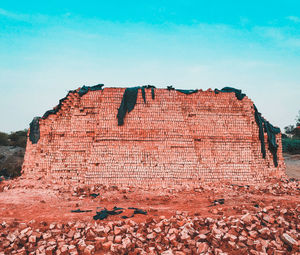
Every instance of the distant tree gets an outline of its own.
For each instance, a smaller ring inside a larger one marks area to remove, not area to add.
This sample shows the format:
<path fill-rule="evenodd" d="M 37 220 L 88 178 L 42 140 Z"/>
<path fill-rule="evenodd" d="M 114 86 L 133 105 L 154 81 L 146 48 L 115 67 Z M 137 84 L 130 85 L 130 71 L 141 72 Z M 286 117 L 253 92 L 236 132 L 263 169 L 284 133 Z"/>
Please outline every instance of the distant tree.
<path fill-rule="evenodd" d="M 11 146 L 16 146 L 24 148 L 26 147 L 27 135 L 27 131 L 25 128 L 25 130 L 13 132 L 7 136 L 10 142 L 9 142 Z"/>
<path fill-rule="evenodd" d="M 0 132 L 0 146 L 7 146 L 9 145 L 8 134 L 4 133 L 5 132 Z"/>
<path fill-rule="evenodd" d="M 294 125 L 290 125 L 285 127 L 284 128 L 285 134 L 290 135 L 292 135 L 295 128 Z"/>
<path fill-rule="evenodd" d="M 299 109 L 298 116 L 296 118 L 296 127 L 300 127 L 300 111 Z"/>
<path fill-rule="evenodd" d="M 300 125 L 296 127 L 293 132 L 293 138 L 298 139 L 300 139 Z"/>
<path fill-rule="evenodd" d="M 298 114 L 295 120 L 296 122 L 296 126 L 292 125 L 286 126 L 284 129 L 285 134 L 289 137 L 293 139 L 300 139 L 300 109 L 298 113 Z"/>
<path fill-rule="evenodd" d="M 300 139 L 300 109 L 298 113 L 298 114 L 295 120 L 296 120 L 296 126 L 293 131 L 293 138 L 298 139 Z"/>

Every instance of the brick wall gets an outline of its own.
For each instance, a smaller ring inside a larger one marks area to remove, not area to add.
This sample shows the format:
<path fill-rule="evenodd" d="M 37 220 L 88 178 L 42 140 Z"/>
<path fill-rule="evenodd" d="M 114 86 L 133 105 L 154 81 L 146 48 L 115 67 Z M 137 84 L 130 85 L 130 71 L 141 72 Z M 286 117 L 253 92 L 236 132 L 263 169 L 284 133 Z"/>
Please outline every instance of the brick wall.
<path fill-rule="evenodd" d="M 116 117 L 125 88 L 105 88 L 104 90 L 90 91 L 81 97 L 76 92 L 69 94 L 58 113 L 49 116 L 45 119 L 40 119 L 40 139 L 37 144 L 33 144 L 28 140 L 23 168 L 24 174 L 37 177 L 42 176 L 67 182 L 79 182 L 89 184 L 93 183 L 147 185 L 160 185 L 193 184 L 221 180 L 228 180 L 232 182 L 261 182 L 266 177 L 283 175 L 285 167 L 282 155 L 281 142 L 281 133 L 276 136 L 279 145 L 278 156 L 278 167 L 274 167 L 272 156 L 267 148 L 267 138 L 265 133 L 265 138 L 267 154 L 265 159 L 262 158 L 258 128 L 254 116 L 253 102 L 246 97 L 242 100 L 237 100 L 234 93 L 223 93 L 215 94 L 212 90 L 202 91 L 193 94 L 187 95 L 174 90 L 160 89 L 155 89 L 155 99 L 151 99 L 151 89 L 146 89 L 146 105 L 143 100 L 139 89 L 137 103 L 133 111 L 126 115 L 123 126 L 118 126 Z"/>

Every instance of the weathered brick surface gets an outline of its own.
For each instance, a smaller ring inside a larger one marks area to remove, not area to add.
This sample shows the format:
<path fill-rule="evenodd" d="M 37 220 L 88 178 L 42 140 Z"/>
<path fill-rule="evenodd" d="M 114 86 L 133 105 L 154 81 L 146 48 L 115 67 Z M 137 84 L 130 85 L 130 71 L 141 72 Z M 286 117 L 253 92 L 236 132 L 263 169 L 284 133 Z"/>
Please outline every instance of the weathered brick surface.
<path fill-rule="evenodd" d="M 240 182 L 260 182 L 266 177 L 283 175 L 285 167 L 282 155 L 281 142 L 281 134 L 275 136 L 279 145 L 278 154 L 278 168 L 274 167 L 272 156 L 267 148 L 267 137 L 265 133 L 267 154 L 265 159 L 262 158 L 258 129 L 254 116 L 253 102 L 246 97 L 242 100 L 237 100 L 234 93 L 223 93 L 215 94 L 212 90 L 202 91 L 188 95 L 173 90 L 161 89 L 155 89 L 155 99 L 151 99 L 151 90 L 146 88 L 146 95 L 147 103 L 145 104 L 139 91 L 136 105 L 133 111 L 126 115 L 123 126 L 118 126 L 116 116 L 125 88 L 106 88 L 99 91 L 90 91 L 81 97 L 76 93 L 71 93 L 58 113 L 40 120 L 40 139 L 37 144 L 33 144 L 28 140 L 23 168 L 25 175 L 44 176 L 54 179 L 86 183 L 129 184 L 143 184 L 152 185 L 189 183 L 190 184 L 206 181 L 225 180 Z"/>

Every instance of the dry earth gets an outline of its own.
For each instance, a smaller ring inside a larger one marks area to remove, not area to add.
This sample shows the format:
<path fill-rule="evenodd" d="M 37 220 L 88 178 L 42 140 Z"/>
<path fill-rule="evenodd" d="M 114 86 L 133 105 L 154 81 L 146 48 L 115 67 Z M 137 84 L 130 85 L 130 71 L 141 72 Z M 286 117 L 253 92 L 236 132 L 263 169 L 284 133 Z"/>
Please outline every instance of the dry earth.
<path fill-rule="evenodd" d="M 291 178 L 295 178 L 299 180 L 300 180 L 300 154 L 283 154 L 285 160 L 286 168 L 286 174 Z"/>

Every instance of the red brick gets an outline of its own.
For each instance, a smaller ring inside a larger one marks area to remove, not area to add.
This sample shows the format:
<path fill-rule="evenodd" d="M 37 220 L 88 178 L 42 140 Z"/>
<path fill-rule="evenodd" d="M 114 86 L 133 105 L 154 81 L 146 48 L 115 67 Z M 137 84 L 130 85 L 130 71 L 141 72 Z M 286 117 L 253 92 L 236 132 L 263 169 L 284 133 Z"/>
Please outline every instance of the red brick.
<path fill-rule="evenodd" d="M 40 119 L 40 138 L 37 144 L 32 144 L 28 139 L 23 169 L 25 175 L 40 177 L 45 176 L 51 179 L 63 180 L 65 183 L 82 181 L 87 184 L 97 183 L 117 185 L 122 184 L 139 184 L 160 185 L 164 183 L 172 185 L 187 183 L 196 185 L 200 181 L 231 180 L 237 182 L 261 182 L 266 177 L 278 177 L 284 174 L 285 167 L 281 150 L 281 134 L 275 135 L 279 145 L 278 154 L 278 168 L 274 167 L 272 156 L 268 149 L 267 137 L 265 133 L 266 153 L 266 159 L 262 159 L 258 128 L 254 116 L 253 102 L 247 96 L 242 100 L 237 100 L 234 93 L 223 93 L 215 94 L 212 90 L 202 91 L 188 95 L 165 89 L 155 89 L 155 99 L 151 99 L 151 89 L 146 89 L 146 103 L 144 103 L 140 91 L 134 110 L 125 115 L 124 126 L 118 126 L 116 117 L 125 88 L 104 88 L 104 91 L 91 91 L 81 97 L 76 93 L 70 93 L 58 113 L 51 115 L 45 119 Z"/>

